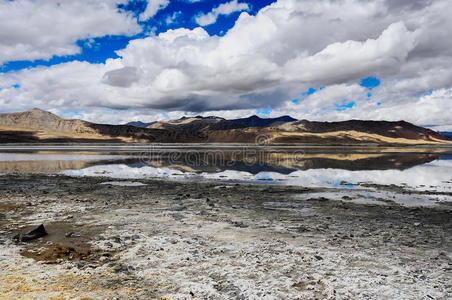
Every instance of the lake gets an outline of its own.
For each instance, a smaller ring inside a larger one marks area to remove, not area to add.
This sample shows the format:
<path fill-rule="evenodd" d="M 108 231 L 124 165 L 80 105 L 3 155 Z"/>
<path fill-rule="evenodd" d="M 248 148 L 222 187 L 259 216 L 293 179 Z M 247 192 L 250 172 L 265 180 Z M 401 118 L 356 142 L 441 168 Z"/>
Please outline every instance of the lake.
<path fill-rule="evenodd" d="M 345 196 L 355 198 L 364 203 L 380 201 L 388 196 L 388 190 L 403 204 L 424 205 L 451 201 L 452 185 L 452 148 L 444 147 L 433 147 L 385 148 L 381 147 L 269 146 L 261 147 L 237 145 L 158 145 L 154 146 L 132 145 L 82 145 L 62 146 L 41 145 L 37 146 L 4 146 L 0 148 L 0 174 L 33 173 L 60 174 L 72 176 L 100 176 L 118 179 L 150 179 L 212 181 L 226 183 L 258 184 L 332 188 L 340 191 L 326 196 L 341 199 Z"/>

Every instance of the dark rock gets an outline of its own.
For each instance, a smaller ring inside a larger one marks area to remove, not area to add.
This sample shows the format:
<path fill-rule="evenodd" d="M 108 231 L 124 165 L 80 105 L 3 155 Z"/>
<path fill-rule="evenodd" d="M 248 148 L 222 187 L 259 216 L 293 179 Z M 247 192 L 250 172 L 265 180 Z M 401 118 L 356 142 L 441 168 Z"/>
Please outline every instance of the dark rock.
<path fill-rule="evenodd" d="M 313 256 L 318 260 L 323 260 L 323 257 L 322 257 L 318 255 Z"/>
<path fill-rule="evenodd" d="M 126 266 L 121 264 L 117 264 L 119 265 L 114 265 L 113 267 L 113 271 L 116 273 L 124 272 L 127 273 L 131 271 L 133 271 L 133 266 Z M 130 269 L 128 268 L 130 267 Z"/>
<path fill-rule="evenodd" d="M 353 184 L 346 181 L 342 181 L 341 180 L 340 185 L 353 185 Z"/>
<path fill-rule="evenodd" d="M 178 221 L 182 220 L 186 218 L 185 216 L 179 213 L 174 213 L 170 215 L 174 218 L 174 219 Z"/>
<path fill-rule="evenodd" d="M 12 238 L 20 242 L 25 242 L 33 240 L 47 235 L 48 234 L 45 229 L 43 223 L 36 228 L 32 230 L 27 233 L 23 234 L 17 234 Z"/>
<path fill-rule="evenodd" d="M 303 232 L 307 232 L 311 230 L 307 227 L 302 225 L 298 227 L 297 230 L 297 231 L 301 233 Z"/>
<path fill-rule="evenodd" d="M 131 265 L 127 266 L 127 271 L 132 272 L 130 271 L 134 271 L 137 269 L 133 266 L 129 266 Z"/>
<path fill-rule="evenodd" d="M 83 261 L 79 261 L 75 263 L 76 267 L 80 269 L 86 266 L 87 264 L 87 262 Z"/>
<path fill-rule="evenodd" d="M 241 228 L 246 228 L 250 226 L 240 221 L 236 221 L 231 223 L 236 227 Z"/>
<path fill-rule="evenodd" d="M 211 207 L 214 207 L 216 202 L 218 202 L 214 200 L 209 198 L 206 198 L 206 204 Z"/>
<path fill-rule="evenodd" d="M 174 207 L 167 209 L 170 211 L 182 211 L 186 209 L 186 206 L 180 206 L 178 207 Z"/>
<path fill-rule="evenodd" d="M 245 300 L 246 298 L 243 294 L 239 294 L 238 296 L 237 294 L 236 300 Z"/>
<path fill-rule="evenodd" d="M 310 198 L 306 200 L 308 201 L 312 201 L 325 202 L 329 201 L 329 199 L 324 197 L 320 197 L 318 198 Z"/>

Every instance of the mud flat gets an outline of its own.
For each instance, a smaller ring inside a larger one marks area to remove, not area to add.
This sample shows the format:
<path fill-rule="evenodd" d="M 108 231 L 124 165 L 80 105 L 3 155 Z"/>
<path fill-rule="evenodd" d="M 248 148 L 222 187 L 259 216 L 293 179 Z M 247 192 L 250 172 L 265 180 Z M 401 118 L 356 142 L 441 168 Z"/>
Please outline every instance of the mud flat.
<path fill-rule="evenodd" d="M 0 299 L 281 299 L 450 299 L 452 291 L 452 207 L 449 201 L 422 207 L 405 206 L 382 196 L 376 202 L 354 201 L 359 196 L 347 197 L 343 189 L 319 189 L 283 186 L 252 185 L 133 179 L 122 184 L 103 177 L 80 178 L 39 175 L 2 175 L 0 179 Z M 13 241 L 14 234 L 25 232 L 43 223 L 49 235 L 26 243 Z M 372 186 L 373 191 L 388 192 L 388 187 Z M 398 190 L 404 187 L 391 187 Z"/>

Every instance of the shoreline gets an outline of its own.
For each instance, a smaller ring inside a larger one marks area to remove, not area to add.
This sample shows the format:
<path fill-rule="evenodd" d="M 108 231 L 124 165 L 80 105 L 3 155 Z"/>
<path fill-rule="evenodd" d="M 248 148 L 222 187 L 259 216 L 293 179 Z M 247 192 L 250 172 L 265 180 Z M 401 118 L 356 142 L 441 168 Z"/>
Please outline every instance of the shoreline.
<path fill-rule="evenodd" d="M 175 146 L 186 147 L 219 147 L 252 147 L 261 148 L 284 147 L 299 147 L 330 148 L 339 147 L 354 148 L 358 147 L 381 148 L 389 147 L 400 148 L 418 147 L 433 148 L 452 148 L 452 141 L 445 143 L 438 143 L 434 144 L 430 143 L 410 143 L 406 144 L 402 143 L 349 143 L 327 143 L 323 144 L 319 143 L 270 143 L 266 144 L 225 142 L 226 143 L 208 143 L 193 143 L 189 142 L 185 143 L 177 142 L 173 143 L 147 142 L 149 143 L 126 142 L 112 142 L 108 143 L 96 142 L 90 142 L 86 143 L 80 142 L 51 142 L 39 141 L 31 143 L 0 143 L 0 148 L 6 147 L 23 146 L 39 147 L 42 146 L 76 146 L 97 147 L 101 146 L 110 147 L 131 147 L 152 146 L 171 147 Z"/>

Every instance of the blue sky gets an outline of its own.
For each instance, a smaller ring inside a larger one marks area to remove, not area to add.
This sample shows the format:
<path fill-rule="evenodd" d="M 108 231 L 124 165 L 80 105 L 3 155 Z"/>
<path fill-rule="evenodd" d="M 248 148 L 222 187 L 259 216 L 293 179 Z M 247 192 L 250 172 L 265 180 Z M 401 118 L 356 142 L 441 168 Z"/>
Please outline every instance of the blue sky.
<path fill-rule="evenodd" d="M 9 71 L 22 69 L 39 66 L 49 66 L 61 63 L 73 61 L 86 61 L 92 63 L 103 63 L 109 58 L 119 58 L 115 51 L 125 48 L 130 40 L 143 38 L 151 34 L 158 34 L 166 31 L 170 29 L 176 29 L 181 27 L 192 29 L 199 26 L 196 22 L 195 17 L 202 13 L 207 13 L 222 3 L 228 2 L 227 1 L 207 0 L 191 3 L 187 0 L 178 0 L 169 2 L 168 6 L 158 11 L 154 17 L 148 20 L 138 22 L 144 30 L 140 33 L 132 36 L 118 35 L 114 35 L 78 40 L 77 45 L 81 50 L 81 54 L 66 56 L 54 56 L 48 60 L 39 59 L 34 61 L 28 60 L 12 61 L 6 62 L 0 66 L 0 72 L 5 73 Z M 202 27 L 211 35 L 223 36 L 234 24 L 240 13 L 241 12 L 235 12 L 228 15 L 220 15 L 215 23 Z M 147 4 L 146 0 L 133 0 L 126 4 L 119 4 L 117 9 L 132 13 L 137 17 L 146 9 Z M 251 0 L 246 2 L 250 8 L 247 12 L 254 15 L 262 8 L 276 1 L 277 0 Z M 174 15 L 175 19 L 168 23 L 167 19 L 173 17 Z"/>
<path fill-rule="evenodd" d="M 93 1 L 89 0 L 68 1 L 0 0 L 0 113 L 24 110 L 39 107 L 69 118 L 79 118 L 102 123 L 122 123 L 133 120 L 149 121 L 176 118 L 186 115 L 216 115 L 228 118 L 246 117 L 255 114 L 265 117 L 288 115 L 301 119 L 322 120 L 370 119 L 405 120 L 421 125 L 430 124 L 452 127 L 449 111 L 452 92 L 452 52 L 452 42 L 444 28 L 452 28 L 452 21 L 447 12 L 452 11 L 452 1 L 442 0 L 429 2 L 362 0 L 337 1 L 333 0 L 114 0 Z"/>

